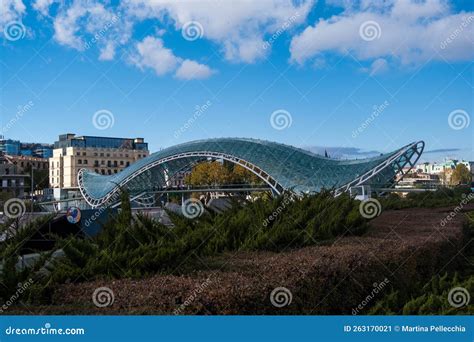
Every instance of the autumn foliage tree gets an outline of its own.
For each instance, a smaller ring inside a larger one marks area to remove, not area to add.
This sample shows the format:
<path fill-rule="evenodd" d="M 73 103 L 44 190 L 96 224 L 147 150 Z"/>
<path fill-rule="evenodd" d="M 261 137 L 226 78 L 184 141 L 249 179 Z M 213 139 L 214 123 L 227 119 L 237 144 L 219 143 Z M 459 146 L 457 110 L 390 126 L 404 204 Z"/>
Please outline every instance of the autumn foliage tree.
<path fill-rule="evenodd" d="M 206 185 L 239 184 L 257 184 L 262 181 L 257 176 L 240 165 L 223 163 L 216 161 L 211 162 L 206 162 L 200 163 L 193 167 L 192 172 L 185 178 L 185 183 L 191 185 L 200 185 L 198 186 Z"/>
<path fill-rule="evenodd" d="M 468 168 L 463 164 L 458 164 L 454 170 L 450 179 L 450 181 L 451 185 L 468 184 L 471 182 L 472 178 L 471 174 Z"/>
<path fill-rule="evenodd" d="M 227 168 L 219 162 L 214 161 L 212 162 L 206 162 L 200 163 L 193 167 L 192 172 L 187 176 L 185 180 L 186 184 L 193 185 L 212 185 L 225 184 L 229 183 L 230 178 L 230 174 Z"/>

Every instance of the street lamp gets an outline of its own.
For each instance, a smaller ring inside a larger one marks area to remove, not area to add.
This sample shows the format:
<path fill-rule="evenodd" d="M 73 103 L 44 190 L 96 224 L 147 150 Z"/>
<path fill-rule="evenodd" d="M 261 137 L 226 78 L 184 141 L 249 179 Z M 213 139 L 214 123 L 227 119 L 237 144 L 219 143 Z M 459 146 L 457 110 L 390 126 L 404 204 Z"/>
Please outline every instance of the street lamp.
<path fill-rule="evenodd" d="M 31 169 L 31 183 L 30 181 L 31 189 L 30 193 L 31 201 L 31 213 L 33 213 L 33 201 L 34 183 L 34 167 L 32 164 Z"/>

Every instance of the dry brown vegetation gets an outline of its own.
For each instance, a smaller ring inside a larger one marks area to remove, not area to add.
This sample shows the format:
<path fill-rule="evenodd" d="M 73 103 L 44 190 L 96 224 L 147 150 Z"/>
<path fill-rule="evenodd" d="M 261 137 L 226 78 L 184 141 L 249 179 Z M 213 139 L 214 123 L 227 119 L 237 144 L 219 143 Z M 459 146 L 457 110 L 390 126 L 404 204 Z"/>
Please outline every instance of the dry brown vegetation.
<path fill-rule="evenodd" d="M 446 217 L 452 208 L 410 209 L 386 211 L 371 222 L 369 231 L 364 236 L 350 236 L 342 237 L 328 245 L 315 246 L 277 253 L 269 252 L 243 252 L 229 253 L 201 260 L 197 257 L 192 271 L 180 270 L 181 275 L 157 275 L 144 279 L 99 280 L 77 284 L 64 284 L 55 289 L 52 305 L 23 308 L 17 307 L 9 313 L 76 314 L 301 314 L 349 314 L 371 291 L 375 283 L 380 283 L 386 278 L 390 281 L 384 292 L 392 288 L 400 289 L 456 266 L 462 256 L 458 253 L 466 243 L 463 228 L 464 215 L 459 213 L 443 227 L 439 222 Z M 104 308 L 96 308 L 91 299 L 93 291 L 99 286 L 106 286 L 113 290 L 115 297 L 114 305 Z M 288 288 L 293 294 L 292 304 L 278 309 L 272 305 L 269 298 L 272 290 L 281 286 Z M 474 205 L 466 206 L 463 210 L 474 210 Z"/>

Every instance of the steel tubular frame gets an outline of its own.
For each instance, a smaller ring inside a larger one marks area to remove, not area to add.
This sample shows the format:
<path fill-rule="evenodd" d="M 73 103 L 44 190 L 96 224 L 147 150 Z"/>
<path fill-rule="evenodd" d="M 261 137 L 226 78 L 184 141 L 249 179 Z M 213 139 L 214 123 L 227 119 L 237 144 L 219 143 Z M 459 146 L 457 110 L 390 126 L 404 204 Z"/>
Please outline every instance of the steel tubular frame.
<path fill-rule="evenodd" d="M 257 166 L 245 160 L 232 155 L 219 152 L 205 151 L 195 151 L 175 154 L 149 163 L 126 177 L 104 196 L 100 198 L 94 198 L 89 195 L 85 189 L 84 184 L 84 173 L 88 169 L 80 169 L 77 177 L 80 191 L 88 204 L 95 208 L 111 201 L 110 205 L 114 202 L 113 198 L 118 193 L 119 189 L 149 170 L 171 161 L 188 158 L 191 158 L 190 165 L 195 158 L 203 158 L 222 159 L 241 166 L 253 173 L 265 182 L 271 189 L 275 195 L 279 195 L 285 190 L 283 186 L 276 181 L 272 176 Z M 395 154 L 372 169 L 360 176 L 338 188 L 334 191 L 334 195 L 338 196 L 352 187 L 362 185 L 384 170 L 389 167 L 393 167 L 395 176 L 399 176 L 398 181 L 413 168 L 420 157 L 424 149 L 424 142 L 420 141 L 405 146 Z M 406 173 L 402 169 L 409 164 L 409 169 Z M 394 186 L 397 182 L 395 181 L 390 185 Z"/>
<path fill-rule="evenodd" d="M 202 151 L 197 151 L 195 152 L 190 152 L 182 153 L 163 158 L 146 165 L 142 169 L 137 170 L 119 183 L 105 196 L 99 199 L 91 197 L 85 190 L 83 181 L 84 173 L 88 169 L 80 169 L 77 178 L 80 191 L 87 203 L 94 208 L 98 207 L 106 203 L 118 192 L 120 188 L 124 186 L 129 182 L 147 171 L 159 165 L 175 160 L 186 158 L 199 157 L 206 158 L 221 159 L 229 161 L 239 165 L 250 171 L 268 184 L 275 194 L 279 195 L 283 192 L 284 188 L 272 177 L 255 165 L 245 160 L 231 155 L 218 152 Z"/>
<path fill-rule="evenodd" d="M 397 153 L 393 156 L 366 173 L 350 182 L 340 187 L 334 191 L 335 196 L 338 196 L 344 192 L 348 192 L 351 187 L 358 186 L 363 184 L 379 173 L 383 170 L 390 166 L 394 164 L 397 166 L 398 170 L 396 170 L 395 175 L 396 176 L 400 175 L 397 182 L 392 183 L 392 186 L 395 186 L 398 181 L 413 168 L 420 157 L 424 149 L 424 141 L 420 141 L 408 145 L 403 148 Z M 401 157 L 406 157 L 403 165 L 398 164 Z M 410 169 L 406 172 L 403 172 L 403 169 L 407 164 L 410 165 Z M 412 162 L 411 160 L 414 155 L 416 155 L 416 159 Z M 408 154 L 411 152 L 411 155 Z"/>

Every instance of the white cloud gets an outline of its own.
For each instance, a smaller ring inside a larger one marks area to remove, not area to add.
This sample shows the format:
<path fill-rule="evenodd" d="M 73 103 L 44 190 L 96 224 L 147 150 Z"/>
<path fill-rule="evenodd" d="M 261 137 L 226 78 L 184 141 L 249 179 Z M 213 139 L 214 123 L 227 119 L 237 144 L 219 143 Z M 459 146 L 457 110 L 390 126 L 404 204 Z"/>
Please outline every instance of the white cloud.
<path fill-rule="evenodd" d="M 57 15 L 54 21 L 54 31 L 55 29 L 54 37 L 57 42 L 64 45 L 80 50 L 84 49 L 83 43 L 80 37 L 76 36 L 76 33 L 79 29 L 77 22 L 81 17 L 87 14 L 88 9 L 79 2 L 75 2 L 72 6 L 65 11 Z"/>
<path fill-rule="evenodd" d="M 99 60 L 113 60 L 113 59 L 115 55 L 115 46 L 113 42 L 107 42 L 105 46 L 100 50 Z"/>
<path fill-rule="evenodd" d="M 213 71 L 212 69 L 205 65 L 189 59 L 184 60 L 174 54 L 172 50 L 165 47 L 162 39 L 156 37 L 148 36 L 142 41 L 136 44 L 136 53 L 130 58 L 130 62 L 141 69 L 149 68 L 154 70 L 157 75 L 160 76 L 176 71 L 175 77 L 188 80 L 193 79 L 202 79 L 207 78 L 212 75 Z"/>
<path fill-rule="evenodd" d="M 103 4 L 93 0 L 76 0 L 69 6 L 62 4 L 53 22 L 55 32 L 54 37 L 57 42 L 63 45 L 82 51 L 96 45 L 100 51 L 99 59 L 106 60 L 114 59 L 115 54 L 115 49 L 118 45 L 122 45 L 128 43 L 131 37 L 133 25 L 130 21 L 125 18 L 123 14 L 115 9 L 105 7 Z"/>
<path fill-rule="evenodd" d="M 449 61 L 468 60 L 474 58 L 474 49 L 472 43 L 474 20 L 474 12 L 466 13 L 450 14 L 448 8 L 444 2 L 435 0 L 428 0 L 424 2 L 410 2 L 405 0 L 385 1 L 385 7 L 374 9 L 370 1 L 363 2 L 368 10 L 364 11 L 356 10 L 352 7 L 341 14 L 325 20 L 321 20 L 313 26 L 308 26 L 303 32 L 292 39 L 290 47 L 291 59 L 296 62 L 301 64 L 310 59 L 318 57 L 327 52 L 335 52 L 341 54 L 350 53 L 362 60 L 372 60 L 383 58 L 403 64 L 415 64 L 427 61 L 431 58 L 438 60 L 445 59 Z M 380 28 L 380 37 L 370 40 L 364 40 L 359 33 L 359 29 L 363 23 L 370 21 L 376 22 Z M 455 34 L 455 39 L 450 39 L 449 46 L 442 48 L 444 41 Z"/>
<path fill-rule="evenodd" d="M 3 30 L 4 25 L 10 22 L 15 21 L 21 21 L 22 16 L 25 14 L 26 8 L 21 0 L 0 0 L 0 28 Z"/>
<path fill-rule="evenodd" d="M 41 13 L 42 15 L 47 16 L 49 13 L 49 7 L 56 1 L 54 0 L 36 0 L 33 4 L 33 8 Z"/>
<path fill-rule="evenodd" d="M 234 61 L 239 61 L 248 63 L 252 63 L 261 58 L 264 57 L 267 52 L 263 47 L 265 43 L 261 38 L 255 37 L 249 37 L 247 38 L 237 39 L 231 40 L 227 40 L 223 42 L 224 49 L 224 53 L 227 60 Z"/>
<path fill-rule="evenodd" d="M 163 22 L 169 17 L 178 31 L 189 21 L 197 21 L 202 25 L 204 33 L 203 38 L 211 40 L 219 44 L 222 48 L 226 59 L 233 61 L 251 63 L 264 56 L 266 52 L 263 46 L 265 35 L 271 34 L 278 30 L 289 18 L 294 17 L 292 27 L 304 21 L 313 4 L 313 0 L 302 0 L 297 6 L 290 0 L 230 1 L 204 1 L 200 0 L 180 1 L 165 0 L 159 1 L 137 0 L 122 1 L 122 7 L 126 9 L 127 13 L 141 20 L 148 18 L 156 18 Z"/>
<path fill-rule="evenodd" d="M 191 79 L 204 79 L 209 77 L 213 74 L 213 70 L 207 66 L 196 62 L 191 60 L 184 60 L 180 66 L 176 71 L 175 76 L 180 79 L 190 80 Z"/>
<path fill-rule="evenodd" d="M 116 49 L 133 46 L 136 50 L 131 62 L 141 68 L 151 68 L 159 75 L 175 72 L 177 78 L 186 78 L 193 69 L 197 78 L 207 77 L 213 72 L 210 67 L 189 60 L 164 44 L 167 30 L 179 30 L 191 21 L 199 22 L 203 29 L 202 39 L 210 41 L 221 50 L 226 60 L 233 62 L 253 63 L 264 58 L 270 52 L 272 44 L 283 35 L 292 36 L 290 47 L 291 61 L 302 64 L 309 60 L 316 68 L 324 64 L 328 53 L 344 54 L 350 53 L 366 65 L 371 65 L 366 71 L 374 75 L 385 71 L 393 64 L 418 64 L 430 59 L 454 61 L 474 59 L 473 37 L 474 12 L 453 14 L 446 0 L 411 1 L 407 0 L 327 0 L 329 6 L 336 5 L 343 9 L 340 14 L 324 19 L 319 19 L 314 25 L 301 29 L 301 24 L 305 23 L 315 0 L 208 1 L 196 0 L 181 1 L 169 0 L 123 0 L 113 7 L 109 1 L 89 0 L 73 0 L 69 2 L 54 0 L 35 0 L 33 7 L 54 23 L 54 38 L 58 43 L 82 51 L 95 46 L 99 51 L 99 60 L 113 60 L 116 56 Z M 26 9 L 21 0 L 0 0 L 0 8 L 5 15 L 0 18 L 0 22 L 9 18 L 21 18 Z M 135 25 L 146 20 L 156 26 L 154 32 L 140 42 L 135 42 L 132 36 Z M 373 39 L 362 39 L 359 30 L 362 24 L 369 21 L 375 22 L 380 28 L 380 35 Z M 48 15 L 52 2 L 58 2 L 57 15 L 53 19 Z M 186 43 L 200 45 L 199 41 L 191 41 Z"/>
<path fill-rule="evenodd" d="M 374 60 L 368 69 L 363 69 L 363 71 L 367 72 L 372 76 L 384 73 L 389 70 L 388 62 L 384 59 L 383 58 L 379 58 L 375 60 Z"/>
<path fill-rule="evenodd" d="M 137 53 L 139 53 L 131 58 L 132 63 L 142 69 L 146 67 L 153 69 L 157 75 L 163 75 L 175 70 L 181 61 L 181 59 L 175 56 L 171 50 L 164 47 L 163 40 L 159 38 L 148 36 L 141 42 L 136 45 Z"/>
<path fill-rule="evenodd" d="M 262 58 L 271 50 L 266 40 L 277 32 L 279 38 L 282 33 L 290 33 L 300 24 L 304 22 L 315 0 L 303 0 L 299 1 L 285 0 L 239 1 L 211 1 L 191 0 L 187 1 L 161 0 L 156 1 L 142 0 L 123 0 L 114 8 L 109 3 L 96 0 L 73 0 L 69 2 L 58 2 L 58 10 L 53 22 L 55 32 L 54 39 L 61 44 L 82 51 L 96 45 L 100 52 L 99 59 L 108 60 L 115 58 L 115 49 L 125 45 L 134 44 L 132 40 L 133 29 L 136 24 L 150 19 L 158 21 L 156 31 L 172 30 L 181 30 L 184 25 L 191 21 L 197 21 L 203 28 L 204 33 L 202 38 L 214 42 L 222 51 L 226 59 L 233 62 L 253 63 Z M 167 66 L 160 67 L 148 59 L 146 51 L 142 57 L 137 53 L 139 63 L 134 64 L 153 68 L 159 75 Z M 42 14 L 48 13 L 52 0 L 36 0 L 33 7 Z M 117 14 L 121 17 L 117 24 L 106 30 L 102 28 Z M 206 74 L 201 68 L 198 74 Z M 101 32 L 99 39 L 94 38 Z M 173 51 L 168 52 L 174 56 Z"/>

